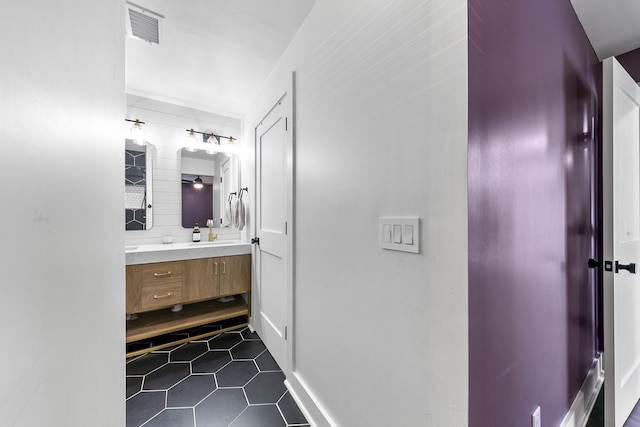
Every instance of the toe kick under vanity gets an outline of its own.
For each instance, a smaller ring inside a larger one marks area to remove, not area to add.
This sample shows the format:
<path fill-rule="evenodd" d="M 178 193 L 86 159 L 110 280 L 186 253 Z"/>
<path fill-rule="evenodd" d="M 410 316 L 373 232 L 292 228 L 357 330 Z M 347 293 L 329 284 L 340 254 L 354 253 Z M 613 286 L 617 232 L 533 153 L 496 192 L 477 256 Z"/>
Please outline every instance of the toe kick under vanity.
<path fill-rule="evenodd" d="M 251 268 L 251 244 L 235 240 L 226 241 L 195 243 L 183 243 L 131 246 L 125 247 L 126 267 L 126 312 L 128 316 L 126 334 L 127 344 L 178 331 L 232 318 L 245 317 L 246 321 L 227 328 L 156 345 L 145 349 L 128 352 L 126 356 L 130 357 L 195 339 L 201 338 L 248 325 L 250 314 Z"/>

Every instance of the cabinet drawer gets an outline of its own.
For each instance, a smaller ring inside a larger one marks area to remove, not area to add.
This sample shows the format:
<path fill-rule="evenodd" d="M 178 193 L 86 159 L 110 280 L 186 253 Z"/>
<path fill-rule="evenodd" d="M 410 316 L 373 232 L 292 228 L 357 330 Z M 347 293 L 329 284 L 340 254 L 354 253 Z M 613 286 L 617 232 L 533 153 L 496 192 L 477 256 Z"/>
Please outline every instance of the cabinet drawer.
<path fill-rule="evenodd" d="M 181 303 L 181 283 L 171 283 L 169 284 L 165 284 L 154 286 L 143 287 L 142 291 L 141 308 L 144 310 L 169 306 Z"/>
<path fill-rule="evenodd" d="M 146 264 L 142 265 L 142 287 L 153 286 L 161 284 L 165 284 L 181 282 L 182 276 L 182 262 L 178 261 L 179 262 L 170 262 Z"/>

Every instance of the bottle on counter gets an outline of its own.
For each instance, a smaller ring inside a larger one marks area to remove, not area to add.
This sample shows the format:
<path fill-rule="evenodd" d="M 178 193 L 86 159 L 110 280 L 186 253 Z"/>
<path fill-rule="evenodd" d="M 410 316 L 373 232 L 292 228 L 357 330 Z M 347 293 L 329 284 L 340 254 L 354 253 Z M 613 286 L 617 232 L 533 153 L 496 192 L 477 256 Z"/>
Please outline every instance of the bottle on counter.
<path fill-rule="evenodd" d="M 201 235 L 199 227 L 200 226 L 196 223 L 193 230 L 192 237 L 192 241 L 195 242 L 200 242 L 201 240 Z"/>

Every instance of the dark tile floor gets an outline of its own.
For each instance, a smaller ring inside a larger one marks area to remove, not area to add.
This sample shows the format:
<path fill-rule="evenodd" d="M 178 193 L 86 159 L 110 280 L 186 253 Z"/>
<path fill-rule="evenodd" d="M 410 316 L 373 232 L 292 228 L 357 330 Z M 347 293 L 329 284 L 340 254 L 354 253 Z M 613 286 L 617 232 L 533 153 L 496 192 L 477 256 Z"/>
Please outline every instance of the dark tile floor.
<path fill-rule="evenodd" d="M 126 367 L 126 423 L 128 427 L 170 427 L 263 427 L 310 426 L 284 385 L 284 375 L 257 335 L 245 328 L 239 331 L 227 332 L 213 337 L 150 353 L 128 360 Z"/>
<path fill-rule="evenodd" d="M 585 427 L 604 427 L 604 384 L 600 391 L 587 423 Z M 640 400 L 624 424 L 623 427 L 640 427 Z"/>
<path fill-rule="evenodd" d="M 604 385 L 602 385 L 601 389 L 598 395 L 595 403 L 585 427 L 604 427 Z"/>
<path fill-rule="evenodd" d="M 626 421 L 623 427 L 640 427 L 640 401 L 638 401 L 635 407 Z"/>

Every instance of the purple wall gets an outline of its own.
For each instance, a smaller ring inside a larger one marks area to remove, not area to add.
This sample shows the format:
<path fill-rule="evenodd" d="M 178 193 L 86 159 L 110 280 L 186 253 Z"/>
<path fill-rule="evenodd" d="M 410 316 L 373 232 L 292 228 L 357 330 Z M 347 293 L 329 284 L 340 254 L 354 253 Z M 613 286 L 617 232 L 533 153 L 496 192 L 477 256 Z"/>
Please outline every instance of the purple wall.
<path fill-rule="evenodd" d="M 558 426 L 568 410 L 588 371 L 596 351 L 595 276 L 586 266 L 588 257 L 597 255 L 596 237 L 599 232 L 599 214 L 592 219 L 591 206 L 597 193 L 598 131 L 592 133 L 591 116 L 598 122 L 600 82 L 598 61 L 568 0 L 469 0 L 469 147 L 468 155 L 469 241 L 469 319 L 470 369 L 469 426 L 475 427 L 529 426 L 532 412 L 540 405 L 543 426 Z"/>
<path fill-rule="evenodd" d="M 201 190 L 196 190 L 191 183 L 182 183 L 182 226 L 185 228 L 193 228 L 196 222 L 202 230 L 206 227 L 206 221 L 213 218 L 213 193 L 211 184 L 205 184 Z"/>
<path fill-rule="evenodd" d="M 616 58 L 620 63 L 633 78 L 636 82 L 640 82 L 640 48 L 633 50 L 628 52 L 621 55 L 616 56 Z"/>

